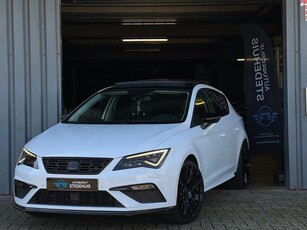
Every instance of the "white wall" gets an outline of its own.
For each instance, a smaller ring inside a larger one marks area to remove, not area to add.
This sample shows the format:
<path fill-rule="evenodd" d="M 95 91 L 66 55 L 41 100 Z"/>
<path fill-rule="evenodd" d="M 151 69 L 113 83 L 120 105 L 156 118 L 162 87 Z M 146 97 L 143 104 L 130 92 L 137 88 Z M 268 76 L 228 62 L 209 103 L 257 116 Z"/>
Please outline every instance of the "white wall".
<path fill-rule="evenodd" d="M 0 0 L 0 116 L 0 194 L 8 194 L 12 192 L 12 179 L 14 171 L 14 166 L 24 144 L 29 140 L 44 130 L 58 122 L 61 110 L 61 61 L 60 6 L 60 0 Z"/>

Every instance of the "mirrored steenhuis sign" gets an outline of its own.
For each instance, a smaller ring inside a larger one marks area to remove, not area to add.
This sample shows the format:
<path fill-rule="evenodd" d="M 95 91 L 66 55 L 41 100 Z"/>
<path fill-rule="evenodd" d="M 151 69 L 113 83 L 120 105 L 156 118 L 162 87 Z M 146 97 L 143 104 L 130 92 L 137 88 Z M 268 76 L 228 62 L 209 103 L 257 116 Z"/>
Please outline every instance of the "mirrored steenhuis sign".
<path fill-rule="evenodd" d="M 283 152 L 281 101 L 279 93 L 279 87 L 273 50 L 270 38 L 267 35 L 264 30 L 255 24 L 247 24 L 240 27 L 243 38 L 245 51 L 244 76 L 244 93 L 246 98 L 247 108 L 247 130 L 250 142 L 251 152 L 257 154 L 278 154 Z"/>

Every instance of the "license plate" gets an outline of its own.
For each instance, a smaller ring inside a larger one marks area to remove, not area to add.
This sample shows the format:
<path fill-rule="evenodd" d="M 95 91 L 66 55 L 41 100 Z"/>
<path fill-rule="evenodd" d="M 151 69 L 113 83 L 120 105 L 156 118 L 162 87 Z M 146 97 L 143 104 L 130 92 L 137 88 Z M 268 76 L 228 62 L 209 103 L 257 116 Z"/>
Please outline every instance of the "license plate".
<path fill-rule="evenodd" d="M 52 178 L 47 178 L 47 188 L 48 190 L 75 191 L 97 191 L 98 189 L 98 184 L 97 179 L 72 179 Z"/>

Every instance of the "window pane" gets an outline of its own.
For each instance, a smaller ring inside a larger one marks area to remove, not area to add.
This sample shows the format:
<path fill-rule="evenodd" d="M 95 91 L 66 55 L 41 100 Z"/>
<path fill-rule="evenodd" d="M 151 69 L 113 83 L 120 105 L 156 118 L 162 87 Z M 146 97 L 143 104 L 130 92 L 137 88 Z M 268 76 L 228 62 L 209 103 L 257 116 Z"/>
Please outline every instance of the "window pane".
<path fill-rule="evenodd" d="M 225 96 L 218 92 L 214 90 L 208 89 L 206 89 L 206 93 L 208 96 L 208 101 L 209 99 L 211 103 L 214 108 L 215 112 L 216 112 L 216 116 L 223 116 L 228 114 L 229 113 L 229 109 L 227 101 L 225 97 Z"/>
<path fill-rule="evenodd" d="M 176 123 L 184 121 L 187 111 L 189 93 L 188 91 L 166 90 L 144 89 L 136 90 L 110 91 L 103 92 L 98 94 L 89 100 L 76 111 L 66 122 L 81 123 Z"/>

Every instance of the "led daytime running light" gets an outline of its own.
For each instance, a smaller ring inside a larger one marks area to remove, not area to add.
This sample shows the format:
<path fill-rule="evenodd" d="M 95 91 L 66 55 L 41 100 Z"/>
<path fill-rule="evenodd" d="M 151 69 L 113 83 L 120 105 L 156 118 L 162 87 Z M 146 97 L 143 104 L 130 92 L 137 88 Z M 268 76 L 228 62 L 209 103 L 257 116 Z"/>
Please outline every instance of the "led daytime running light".
<path fill-rule="evenodd" d="M 36 158 L 36 155 L 30 152 L 26 149 L 24 147 L 23 151 L 29 155 L 31 157 Z"/>
<path fill-rule="evenodd" d="M 158 162 L 157 163 L 153 163 L 149 161 L 146 160 L 144 161 L 145 163 L 150 165 L 154 167 L 158 166 L 162 161 L 167 153 L 169 151 L 165 150 L 157 150 L 158 151 L 154 151 L 140 154 L 127 157 L 127 159 L 132 159 L 145 156 L 152 155 L 159 153 L 161 153 L 163 151 L 163 153 Z"/>

